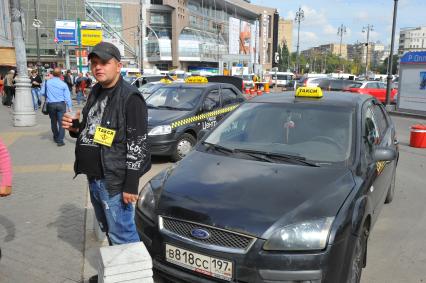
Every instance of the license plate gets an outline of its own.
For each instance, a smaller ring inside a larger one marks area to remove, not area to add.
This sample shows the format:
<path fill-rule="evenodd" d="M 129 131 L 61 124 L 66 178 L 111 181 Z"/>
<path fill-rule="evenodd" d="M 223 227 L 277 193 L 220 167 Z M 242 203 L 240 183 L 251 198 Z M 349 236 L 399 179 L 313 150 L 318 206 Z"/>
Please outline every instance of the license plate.
<path fill-rule="evenodd" d="M 204 255 L 166 244 L 166 259 L 167 261 L 185 268 L 206 275 L 224 280 L 231 281 L 233 272 L 233 263 L 230 261 Z"/>

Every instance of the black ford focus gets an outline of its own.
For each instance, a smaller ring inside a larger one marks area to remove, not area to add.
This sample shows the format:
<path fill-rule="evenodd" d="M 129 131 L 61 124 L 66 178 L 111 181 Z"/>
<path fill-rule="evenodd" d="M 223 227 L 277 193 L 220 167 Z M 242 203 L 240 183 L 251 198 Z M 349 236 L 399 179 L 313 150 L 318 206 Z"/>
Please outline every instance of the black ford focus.
<path fill-rule="evenodd" d="M 322 94 L 318 88 L 304 92 L 311 97 L 296 96 L 292 93 L 262 96 L 243 104 L 228 116 L 215 128 L 205 135 L 190 154 L 173 167 L 163 171 L 151 180 L 141 191 L 135 216 L 139 234 L 152 256 L 156 274 L 173 282 L 359 282 L 366 259 L 368 238 L 384 203 L 393 200 L 398 151 L 394 125 L 382 105 L 372 97 L 344 93 Z"/>

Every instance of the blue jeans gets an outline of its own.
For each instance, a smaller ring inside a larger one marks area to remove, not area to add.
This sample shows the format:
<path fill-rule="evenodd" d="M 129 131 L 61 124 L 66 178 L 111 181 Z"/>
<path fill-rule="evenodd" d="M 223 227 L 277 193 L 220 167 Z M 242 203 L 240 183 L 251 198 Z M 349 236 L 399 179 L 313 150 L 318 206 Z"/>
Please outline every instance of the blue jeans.
<path fill-rule="evenodd" d="M 78 92 L 77 90 L 76 96 L 77 104 L 80 105 L 82 100 L 83 100 L 84 96 L 83 97 L 83 93 L 80 89 Z"/>
<path fill-rule="evenodd" d="M 31 91 L 33 100 L 34 110 L 37 111 L 39 106 L 38 103 L 40 100 L 41 102 L 40 92 L 40 88 L 36 87 L 38 88 L 31 88 Z"/>
<path fill-rule="evenodd" d="M 47 108 L 51 122 L 51 129 L 53 134 L 53 138 L 56 143 L 63 143 L 65 132 L 65 131 L 62 127 L 62 118 L 64 114 L 66 111 L 66 106 L 65 102 L 52 102 L 54 103 L 49 103 L 47 104 Z"/>
<path fill-rule="evenodd" d="M 140 241 L 136 228 L 134 220 L 135 210 L 131 203 L 127 204 L 123 203 L 122 193 L 112 196 L 110 196 L 106 188 L 105 180 L 101 179 L 99 180 L 89 180 L 89 186 L 91 201 L 94 208 L 95 215 L 99 223 L 101 230 L 106 233 L 107 236 L 111 245 L 116 245 L 136 242 Z"/>

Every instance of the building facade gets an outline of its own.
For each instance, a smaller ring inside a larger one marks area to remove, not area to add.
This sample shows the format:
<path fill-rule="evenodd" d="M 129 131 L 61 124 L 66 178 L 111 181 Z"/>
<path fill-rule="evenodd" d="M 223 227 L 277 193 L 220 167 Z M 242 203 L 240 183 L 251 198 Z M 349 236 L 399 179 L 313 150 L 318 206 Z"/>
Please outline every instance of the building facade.
<path fill-rule="evenodd" d="M 426 49 L 426 26 L 423 27 L 409 28 L 400 29 L 400 33 L 398 53 L 401 57 L 404 53 L 408 52 L 413 51 L 425 51 Z"/>
<path fill-rule="evenodd" d="M 368 69 L 377 69 L 384 61 L 390 54 L 390 48 L 386 46 L 379 42 L 370 42 L 368 46 L 368 52 L 366 43 L 362 43 L 356 42 L 358 43 L 348 45 L 348 58 L 349 60 L 358 62 L 365 66 L 366 62 L 368 62 Z"/>
<path fill-rule="evenodd" d="M 340 56 L 340 54 L 342 58 L 347 59 L 348 57 L 348 49 L 346 44 L 342 44 L 342 45 L 338 44 L 330 43 L 332 44 L 319 45 L 321 46 L 311 48 L 303 51 L 300 53 L 306 57 L 308 57 L 314 55 L 323 55 L 327 54 L 331 55 Z"/>
<path fill-rule="evenodd" d="M 10 17 L 9 0 L 0 0 L 0 55 L 1 53 L 0 60 L 0 74 L 4 75 L 10 67 L 16 66 L 15 50 L 12 43 L 12 37 L 10 25 Z"/>
<path fill-rule="evenodd" d="M 65 67 L 65 46 L 55 42 L 55 21 L 59 19 L 70 20 L 85 19 L 84 0 L 20 0 L 21 4 L 21 8 L 24 12 L 25 23 L 24 34 L 24 38 L 26 46 L 27 60 L 29 67 L 36 66 L 38 59 L 43 67 L 47 68 L 56 66 Z M 75 48 L 70 46 L 69 50 L 72 65 L 76 65 L 75 58 Z M 37 28 L 32 25 L 36 17 L 41 22 L 37 32 Z M 39 50 L 40 58 L 37 58 L 37 49 Z M 37 34 L 39 43 L 37 48 Z"/>
<path fill-rule="evenodd" d="M 286 45 L 290 53 L 292 52 L 293 40 L 293 21 L 291 20 L 286 20 L 280 17 L 279 21 L 278 40 L 278 44 L 281 46 Z"/>

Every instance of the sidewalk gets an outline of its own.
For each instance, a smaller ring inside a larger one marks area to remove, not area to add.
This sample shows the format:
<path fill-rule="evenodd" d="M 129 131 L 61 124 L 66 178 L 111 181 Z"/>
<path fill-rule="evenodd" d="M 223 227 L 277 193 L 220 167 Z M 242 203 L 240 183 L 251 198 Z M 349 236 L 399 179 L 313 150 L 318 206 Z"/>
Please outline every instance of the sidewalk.
<path fill-rule="evenodd" d="M 66 146 L 58 147 L 53 141 L 50 129 L 50 118 L 37 112 L 37 126 L 26 128 L 17 128 L 12 126 L 12 109 L 0 105 L 0 135 L 8 147 L 12 157 L 14 173 L 13 190 L 11 197 L 0 199 L 0 244 L 3 256 L 0 262 L 0 283 L 11 282 L 81 282 L 83 278 L 83 272 L 85 268 L 85 231 L 86 211 L 88 199 L 85 178 L 80 176 L 73 180 L 73 166 L 75 141 L 67 135 L 65 140 Z M 96 263 L 88 260 L 88 268 L 96 268 Z"/>

